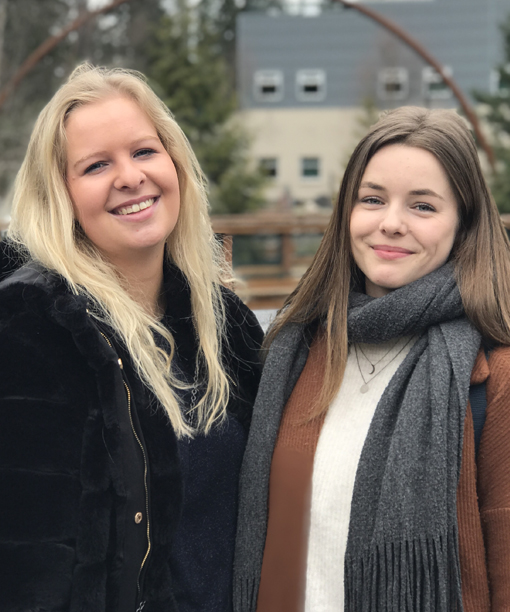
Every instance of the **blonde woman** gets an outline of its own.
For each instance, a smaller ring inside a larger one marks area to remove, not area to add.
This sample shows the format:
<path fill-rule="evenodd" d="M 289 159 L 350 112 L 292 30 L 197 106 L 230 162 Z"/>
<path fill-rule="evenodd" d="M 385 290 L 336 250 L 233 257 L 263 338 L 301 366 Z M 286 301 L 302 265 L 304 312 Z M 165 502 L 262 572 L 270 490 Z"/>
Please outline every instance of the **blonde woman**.
<path fill-rule="evenodd" d="M 510 603 L 510 245 L 482 175 L 475 144 L 464 122 L 454 112 L 412 108 L 397 109 L 383 116 L 357 146 L 346 169 L 335 211 L 314 261 L 276 320 L 266 341 L 268 349 L 241 475 L 241 495 L 234 579 L 236 612 L 453 612 L 504 612 Z M 473 414 L 487 417 L 483 429 L 473 421 Z M 476 414 L 467 399 L 476 395 Z M 482 438 L 476 453 L 475 433 Z"/>
<path fill-rule="evenodd" d="M 138 73 L 80 66 L 44 108 L 37 122 L 16 184 L 9 239 L 30 261 L 0 284 L 0 487 L 2 502 L 0 545 L 1 610 L 160 611 L 227 611 L 231 605 L 231 572 L 237 508 L 237 480 L 259 374 L 256 355 L 262 333 L 252 313 L 222 284 L 222 258 L 208 221 L 207 201 L 201 171 L 184 135 L 169 112 Z"/>

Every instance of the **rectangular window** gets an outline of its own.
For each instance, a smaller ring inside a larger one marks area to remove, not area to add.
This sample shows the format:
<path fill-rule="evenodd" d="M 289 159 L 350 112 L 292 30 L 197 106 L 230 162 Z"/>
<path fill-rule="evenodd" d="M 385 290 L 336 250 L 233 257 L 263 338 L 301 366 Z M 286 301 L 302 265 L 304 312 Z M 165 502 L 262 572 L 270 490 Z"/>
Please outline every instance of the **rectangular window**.
<path fill-rule="evenodd" d="M 446 99 L 451 97 L 452 93 L 449 87 L 447 86 L 442 77 L 433 67 L 427 66 L 422 69 L 422 84 L 423 94 L 426 99 Z M 452 76 L 452 71 L 450 67 L 446 66 L 442 69 L 447 76 Z"/>
<path fill-rule="evenodd" d="M 301 176 L 304 178 L 317 178 L 320 174 L 320 162 L 319 158 L 313 157 L 309 157 L 301 159 Z"/>
<path fill-rule="evenodd" d="M 259 70 L 254 73 L 253 90 L 255 100 L 262 102 L 277 102 L 283 99 L 283 86 L 284 82 L 283 77 L 283 73 L 279 70 Z"/>
<path fill-rule="evenodd" d="M 267 177 L 276 178 L 278 174 L 278 164 L 276 158 L 261 158 L 259 162 L 259 167 L 262 173 Z"/>
<path fill-rule="evenodd" d="M 377 93 L 380 100 L 402 100 L 408 97 L 409 91 L 409 74 L 407 68 L 397 67 L 390 68 L 384 68 L 378 72 Z"/>
<path fill-rule="evenodd" d="M 323 101 L 326 95 L 326 74 L 324 70 L 312 69 L 308 69 L 304 70 L 298 70 L 296 74 L 296 81 L 295 85 L 296 93 L 296 98 L 301 101 L 310 102 Z"/>

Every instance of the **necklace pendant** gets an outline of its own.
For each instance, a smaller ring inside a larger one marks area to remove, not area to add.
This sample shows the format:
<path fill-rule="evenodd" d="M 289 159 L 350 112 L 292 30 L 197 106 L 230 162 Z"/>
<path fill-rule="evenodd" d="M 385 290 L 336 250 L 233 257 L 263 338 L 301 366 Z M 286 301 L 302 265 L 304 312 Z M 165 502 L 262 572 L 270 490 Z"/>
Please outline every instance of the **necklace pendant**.
<path fill-rule="evenodd" d="M 363 393 L 363 394 L 368 392 L 369 391 L 369 387 L 368 384 L 363 384 L 360 389 L 360 392 Z"/>
<path fill-rule="evenodd" d="M 370 375 L 372 375 L 375 371 L 375 365 L 371 363 L 370 362 L 371 370 L 367 373 Z"/>

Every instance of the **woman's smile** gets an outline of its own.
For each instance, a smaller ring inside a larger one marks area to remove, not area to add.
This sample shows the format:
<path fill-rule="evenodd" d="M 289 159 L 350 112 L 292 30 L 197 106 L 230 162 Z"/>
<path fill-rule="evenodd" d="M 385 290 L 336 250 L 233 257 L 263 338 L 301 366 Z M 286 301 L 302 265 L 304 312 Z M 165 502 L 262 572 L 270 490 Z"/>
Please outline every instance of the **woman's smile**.
<path fill-rule="evenodd" d="M 351 249 L 355 261 L 365 278 L 365 292 L 374 297 L 380 297 L 392 290 L 401 287 L 422 277 L 443 265 L 448 259 L 457 233 L 458 217 L 457 203 L 444 170 L 433 154 L 421 148 L 395 144 L 384 147 L 377 152 L 368 163 L 360 183 L 358 197 L 353 207 L 350 222 Z"/>
<path fill-rule="evenodd" d="M 383 259 L 391 260 L 403 258 L 413 254 L 413 252 L 409 250 L 394 246 L 386 245 L 376 245 L 371 247 L 377 255 Z"/>
<path fill-rule="evenodd" d="M 137 199 L 120 205 L 109 212 L 115 215 L 124 216 L 128 216 L 132 219 L 134 218 L 138 219 L 142 218 L 136 214 L 150 208 L 154 205 L 159 198 L 159 196 L 153 196 L 151 197 L 142 197 Z M 142 217 L 146 219 L 146 216 Z"/>

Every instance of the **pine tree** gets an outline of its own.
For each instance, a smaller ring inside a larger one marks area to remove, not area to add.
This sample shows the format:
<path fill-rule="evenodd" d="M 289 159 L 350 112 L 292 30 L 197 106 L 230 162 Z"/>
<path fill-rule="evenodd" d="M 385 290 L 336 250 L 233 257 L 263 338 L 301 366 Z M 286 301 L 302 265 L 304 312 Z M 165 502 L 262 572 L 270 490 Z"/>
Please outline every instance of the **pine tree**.
<path fill-rule="evenodd" d="M 493 147 L 497 160 L 496 171 L 490 179 L 491 190 L 499 209 L 503 213 L 510 213 L 510 14 L 506 21 L 500 26 L 504 41 L 505 61 L 497 67 L 496 71 L 499 82 L 497 93 L 474 92 L 474 96 L 477 101 L 483 104 L 483 119 L 491 128 L 493 139 Z"/>
<path fill-rule="evenodd" d="M 265 180 L 261 173 L 250 165 L 248 154 L 249 138 L 234 118 L 236 103 L 229 66 L 223 53 L 221 34 L 209 3 L 204 0 L 194 7 L 190 7 L 186 0 L 178 0 L 176 13 L 162 18 L 156 30 L 150 54 L 151 61 L 149 72 L 152 84 L 170 109 L 187 136 L 209 181 L 210 198 L 213 213 L 237 213 L 258 208 L 263 204 L 262 190 Z"/>

